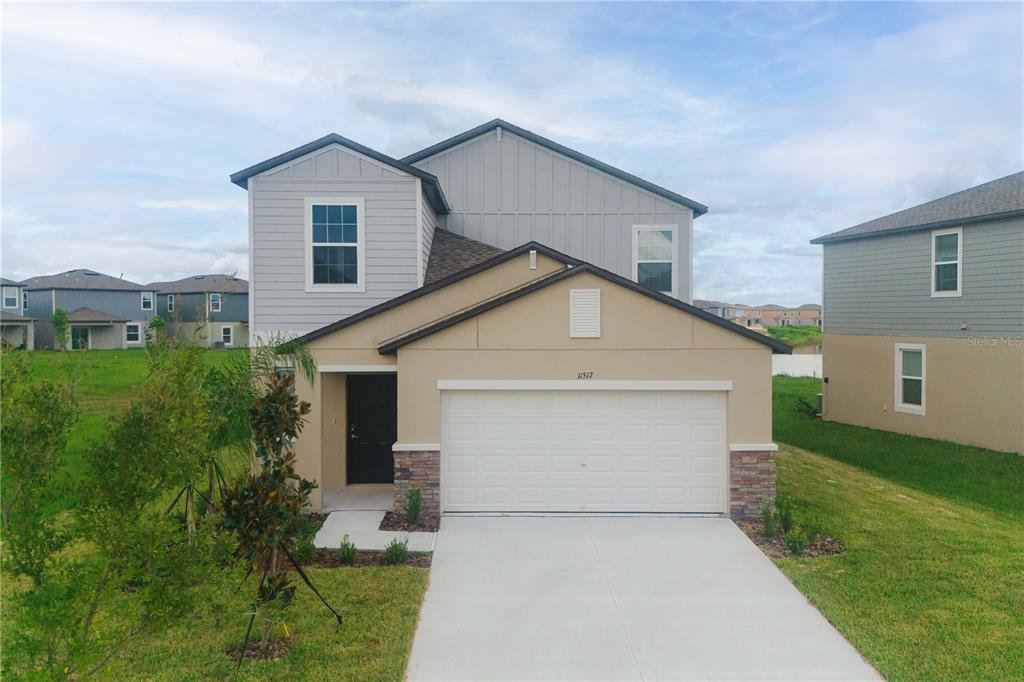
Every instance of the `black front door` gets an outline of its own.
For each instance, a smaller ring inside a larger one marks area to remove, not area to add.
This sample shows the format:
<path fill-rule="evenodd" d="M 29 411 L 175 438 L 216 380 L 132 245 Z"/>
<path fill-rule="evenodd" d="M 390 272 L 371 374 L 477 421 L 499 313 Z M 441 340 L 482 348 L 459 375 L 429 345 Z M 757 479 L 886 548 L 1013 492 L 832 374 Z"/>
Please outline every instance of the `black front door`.
<path fill-rule="evenodd" d="M 394 463 L 392 449 L 397 437 L 397 378 L 395 374 L 380 375 L 347 375 L 347 484 L 372 483 L 392 483 L 394 479 Z"/>

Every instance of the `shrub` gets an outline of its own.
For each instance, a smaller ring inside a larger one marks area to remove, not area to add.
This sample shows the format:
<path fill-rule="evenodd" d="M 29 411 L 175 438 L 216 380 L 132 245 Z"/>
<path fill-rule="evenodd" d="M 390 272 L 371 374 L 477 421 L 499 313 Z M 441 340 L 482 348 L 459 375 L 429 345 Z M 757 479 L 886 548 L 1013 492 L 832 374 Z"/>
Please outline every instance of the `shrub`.
<path fill-rule="evenodd" d="M 792 498 L 788 496 L 780 496 L 776 498 L 776 507 L 778 511 L 778 518 L 783 532 L 787 533 L 793 529 L 796 525 L 795 514 L 795 506 Z"/>
<path fill-rule="evenodd" d="M 315 524 L 307 521 L 301 529 L 298 535 L 293 541 L 291 552 L 293 557 L 298 564 L 305 566 L 312 562 L 316 549 L 314 541 L 317 529 Z"/>
<path fill-rule="evenodd" d="M 419 487 L 412 487 L 408 492 L 405 502 L 404 508 L 408 521 L 413 524 L 417 523 L 420 517 L 422 508 L 422 494 Z"/>
<path fill-rule="evenodd" d="M 384 551 L 386 563 L 394 565 L 405 563 L 408 557 L 408 540 L 400 540 L 396 537 L 387 545 Z"/>
<path fill-rule="evenodd" d="M 351 565 L 355 563 L 358 552 L 356 545 L 350 540 L 348 535 L 345 534 L 339 546 L 338 552 L 340 563 L 347 565 Z"/>
<path fill-rule="evenodd" d="M 808 515 L 801 519 L 800 525 L 804 530 L 810 543 L 816 538 L 823 533 L 824 527 L 824 521 L 819 515 Z"/>
<path fill-rule="evenodd" d="M 765 537 L 773 537 L 779 533 L 780 522 L 778 513 L 771 503 L 765 503 L 762 508 L 762 514 Z"/>
<path fill-rule="evenodd" d="M 793 527 L 784 534 L 784 541 L 789 551 L 795 554 L 801 554 L 805 549 L 808 543 L 808 537 L 806 532 L 803 528 L 797 527 Z"/>

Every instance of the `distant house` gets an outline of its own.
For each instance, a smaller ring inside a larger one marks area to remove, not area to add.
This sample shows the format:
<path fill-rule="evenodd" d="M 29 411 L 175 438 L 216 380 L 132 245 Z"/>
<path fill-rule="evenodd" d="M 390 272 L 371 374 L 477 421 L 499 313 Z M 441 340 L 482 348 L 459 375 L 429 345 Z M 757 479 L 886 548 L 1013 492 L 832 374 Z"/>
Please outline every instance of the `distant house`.
<path fill-rule="evenodd" d="M 249 344 L 248 304 L 248 282 L 241 278 L 223 274 L 192 275 L 175 281 L 149 283 L 148 288 L 157 290 L 157 310 L 159 315 L 166 320 L 168 332 L 182 339 L 192 340 L 210 347 L 245 347 Z"/>
<path fill-rule="evenodd" d="M 758 307 L 741 304 L 695 299 L 694 305 L 708 312 L 750 329 L 762 329 L 773 326 L 821 326 L 821 306 L 816 304 L 807 304 L 794 308 L 771 304 Z"/>
<path fill-rule="evenodd" d="M 734 304 L 711 300 L 694 299 L 693 305 L 699 308 L 724 319 L 731 320 L 742 315 L 750 307 L 742 304 Z"/>
<path fill-rule="evenodd" d="M 0 286 L 2 286 L 2 299 L 0 303 L 0 339 L 6 345 L 27 350 L 34 350 L 34 320 L 24 314 L 25 289 L 24 284 L 4 278 L 0 278 Z"/>
<path fill-rule="evenodd" d="M 824 419 L 1009 451 L 1024 452 L 1024 171 L 812 240 L 824 246 L 824 307 L 826 314 L 823 339 Z"/>
<path fill-rule="evenodd" d="M 70 326 L 65 346 L 73 350 L 141 347 L 145 345 L 145 325 L 156 313 L 156 292 L 140 284 L 87 269 L 76 269 L 57 274 L 30 278 L 23 282 L 25 291 L 24 314 L 35 319 L 35 343 L 37 347 L 53 349 L 60 346 L 55 337 L 51 318 L 55 310 L 62 309 L 68 313 Z"/>

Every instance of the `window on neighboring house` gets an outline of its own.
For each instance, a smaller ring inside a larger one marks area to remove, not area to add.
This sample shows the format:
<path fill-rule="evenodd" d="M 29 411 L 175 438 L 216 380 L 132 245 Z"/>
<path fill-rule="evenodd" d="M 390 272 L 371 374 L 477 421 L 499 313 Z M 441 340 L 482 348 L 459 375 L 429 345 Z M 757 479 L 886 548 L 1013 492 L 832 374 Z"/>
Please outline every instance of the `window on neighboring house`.
<path fill-rule="evenodd" d="M 154 293 L 149 291 L 143 291 L 141 294 L 141 310 L 154 310 Z"/>
<path fill-rule="evenodd" d="M 71 346 L 72 350 L 87 350 L 90 346 L 90 331 L 88 327 L 77 327 L 73 326 L 70 331 L 71 337 Z"/>
<path fill-rule="evenodd" d="M 925 346 L 921 344 L 896 344 L 895 380 L 895 410 L 920 415 L 925 415 Z"/>
<path fill-rule="evenodd" d="M 136 323 L 130 323 L 126 325 L 126 343 L 140 343 L 140 325 Z"/>
<path fill-rule="evenodd" d="M 27 290 L 23 289 L 22 292 L 22 304 L 23 310 L 27 311 L 28 305 L 28 294 Z"/>
<path fill-rule="evenodd" d="M 169 293 L 166 300 L 167 312 L 174 312 L 175 300 L 175 295 Z"/>
<path fill-rule="evenodd" d="M 362 199 L 342 200 L 325 200 L 307 199 L 307 290 L 365 291 L 365 269 L 363 247 L 364 224 L 363 203 Z"/>
<path fill-rule="evenodd" d="M 638 225 L 633 227 L 633 279 L 642 286 L 669 295 L 675 296 L 676 264 L 676 251 L 675 242 L 676 226 L 672 225 L 644 226 Z"/>
<path fill-rule="evenodd" d="M 233 344 L 233 328 L 229 326 L 223 326 L 221 330 L 222 341 L 225 346 L 229 346 Z"/>
<path fill-rule="evenodd" d="M 209 298 L 210 312 L 220 312 L 222 307 L 222 295 L 219 293 L 210 293 Z"/>
<path fill-rule="evenodd" d="M 6 308 L 18 308 L 19 304 L 18 295 L 18 287 L 2 287 L 3 307 Z"/>
<path fill-rule="evenodd" d="M 962 243 L 963 239 L 962 228 L 932 231 L 932 297 L 960 296 L 962 280 Z"/>

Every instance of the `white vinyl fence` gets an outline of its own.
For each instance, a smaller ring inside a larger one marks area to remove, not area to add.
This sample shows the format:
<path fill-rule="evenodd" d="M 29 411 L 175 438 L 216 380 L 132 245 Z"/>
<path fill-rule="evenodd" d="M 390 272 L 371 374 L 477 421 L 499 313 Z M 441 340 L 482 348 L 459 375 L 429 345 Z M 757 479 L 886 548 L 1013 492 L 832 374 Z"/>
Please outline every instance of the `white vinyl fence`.
<path fill-rule="evenodd" d="M 803 376 L 820 378 L 822 374 L 822 354 L 795 354 L 791 355 L 772 355 L 773 375 Z"/>

